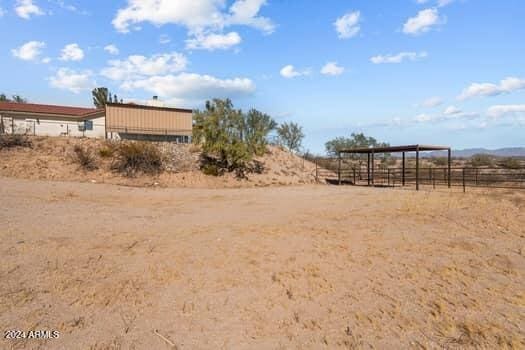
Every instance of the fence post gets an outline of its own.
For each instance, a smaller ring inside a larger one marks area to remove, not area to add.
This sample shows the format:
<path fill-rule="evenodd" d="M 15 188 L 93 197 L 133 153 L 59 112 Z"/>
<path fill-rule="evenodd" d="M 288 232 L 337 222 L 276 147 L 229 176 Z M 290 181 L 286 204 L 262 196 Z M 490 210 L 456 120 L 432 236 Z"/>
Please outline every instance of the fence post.
<path fill-rule="evenodd" d="M 390 184 L 390 170 L 388 167 L 387 172 L 387 185 L 389 188 Z"/>
<path fill-rule="evenodd" d="M 33 125 L 34 123 L 33 128 L 33 136 L 36 136 L 36 121 L 33 121 Z"/>
<path fill-rule="evenodd" d="M 436 187 L 435 169 L 434 168 L 430 168 L 433 170 L 431 170 L 432 172 L 431 176 L 433 184 L 433 189 L 437 188 Z"/>
<path fill-rule="evenodd" d="M 13 135 L 14 133 L 14 117 L 12 117 L 11 120 L 11 129 Z"/>
<path fill-rule="evenodd" d="M 479 170 L 480 169 L 476 168 L 475 177 L 475 185 L 478 186 L 478 174 Z"/>
<path fill-rule="evenodd" d="M 462 175 L 463 191 L 464 192 L 466 192 L 465 175 L 465 168 L 463 168 Z"/>
<path fill-rule="evenodd" d="M 353 185 L 356 185 L 356 170 L 354 165 L 353 170 Z"/>

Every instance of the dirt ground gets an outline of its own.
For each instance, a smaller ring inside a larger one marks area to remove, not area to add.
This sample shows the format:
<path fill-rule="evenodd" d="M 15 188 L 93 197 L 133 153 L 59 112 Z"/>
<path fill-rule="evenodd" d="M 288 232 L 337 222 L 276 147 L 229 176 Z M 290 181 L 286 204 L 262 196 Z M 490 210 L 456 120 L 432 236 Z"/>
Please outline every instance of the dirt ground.
<path fill-rule="evenodd" d="M 290 349 L 525 348 L 525 194 L 512 192 L 470 193 L 359 188 L 316 185 L 234 189 L 191 189 L 122 187 L 114 185 L 0 178 L 0 257 L 0 330 L 59 330 L 59 339 L 0 340 L 1 349 Z"/>

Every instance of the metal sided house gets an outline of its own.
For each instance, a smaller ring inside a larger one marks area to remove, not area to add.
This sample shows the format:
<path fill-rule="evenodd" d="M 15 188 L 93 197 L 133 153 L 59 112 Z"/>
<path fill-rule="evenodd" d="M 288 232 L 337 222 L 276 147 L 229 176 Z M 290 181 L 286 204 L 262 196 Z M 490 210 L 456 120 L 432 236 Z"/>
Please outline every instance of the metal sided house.
<path fill-rule="evenodd" d="M 25 134 L 43 136 L 71 136 L 98 137 L 103 138 L 105 135 L 105 110 L 101 109 L 39 104 L 4 102 L 0 102 L 0 133 L 19 134 Z"/>
<path fill-rule="evenodd" d="M 187 143 L 191 142 L 192 128 L 192 110 L 185 109 L 155 106 L 139 105 L 135 104 L 107 103 L 106 108 L 106 130 L 108 138 L 117 139 L 145 140 L 154 141 L 167 141 L 183 143 Z"/>

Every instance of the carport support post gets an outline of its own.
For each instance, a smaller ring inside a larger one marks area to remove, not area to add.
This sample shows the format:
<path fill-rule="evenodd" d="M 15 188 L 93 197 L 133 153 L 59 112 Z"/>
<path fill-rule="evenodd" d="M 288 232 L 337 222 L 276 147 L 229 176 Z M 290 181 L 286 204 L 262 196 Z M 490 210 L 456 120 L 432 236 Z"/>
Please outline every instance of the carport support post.
<path fill-rule="evenodd" d="M 402 152 L 402 185 L 405 186 L 405 152 Z"/>
<path fill-rule="evenodd" d="M 341 159 L 342 161 L 341 157 L 341 153 L 339 153 L 338 160 L 338 184 L 341 185 Z"/>
<path fill-rule="evenodd" d="M 370 184 L 370 153 L 367 153 L 367 180 L 369 186 Z"/>
<path fill-rule="evenodd" d="M 451 150 L 449 147 L 448 152 L 448 188 L 451 188 Z"/>
<path fill-rule="evenodd" d="M 374 178 L 374 152 L 372 152 L 371 157 L 371 166 L 372 170 L 371 168 L 372 179 L 371 182 L 372 180 L 372 185 L 376 184 L 375 183 Z"/>
<path fill-rule="evenodd" d="M 416 190 L 419 190 L 419 146 L 417 146 L 416 149 Z"/>
<path fill-rule="evenodd" d="M 316 156 L 315 161 L 315 172 L 316 176 L 315 174 L 316 182 L 318 182 L 319 181 L 318 176 L 318 160 Z"/>

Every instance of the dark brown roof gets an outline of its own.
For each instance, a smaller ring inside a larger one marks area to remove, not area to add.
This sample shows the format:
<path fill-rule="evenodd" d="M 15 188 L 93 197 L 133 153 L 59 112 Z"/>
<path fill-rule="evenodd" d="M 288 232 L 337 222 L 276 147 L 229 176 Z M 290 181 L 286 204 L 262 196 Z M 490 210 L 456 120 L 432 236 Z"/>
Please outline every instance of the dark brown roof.
<path fill-rule="evenodd" d="M 446 146 L 422 145 L 407 145 L 405 146 L 389 146 L 385 147 L 365 148 L 354 148 L 341 150 L 340 153 L 352 153 L 356 154 L 379 153 L 385 153 L 406 152 L 425 151 L 448 150 L 451 148 Z"/>
<path fill-rule="evenodd" d="M 24 103 L 5 102 L 0 102 L 0 112 L 24 113 L 48 115 L 55 115 L 74 118 L 85 118 L 91 116 L 91 115 L 104 114 L 105 110 L 92 108 L 64 106 Z"/>

